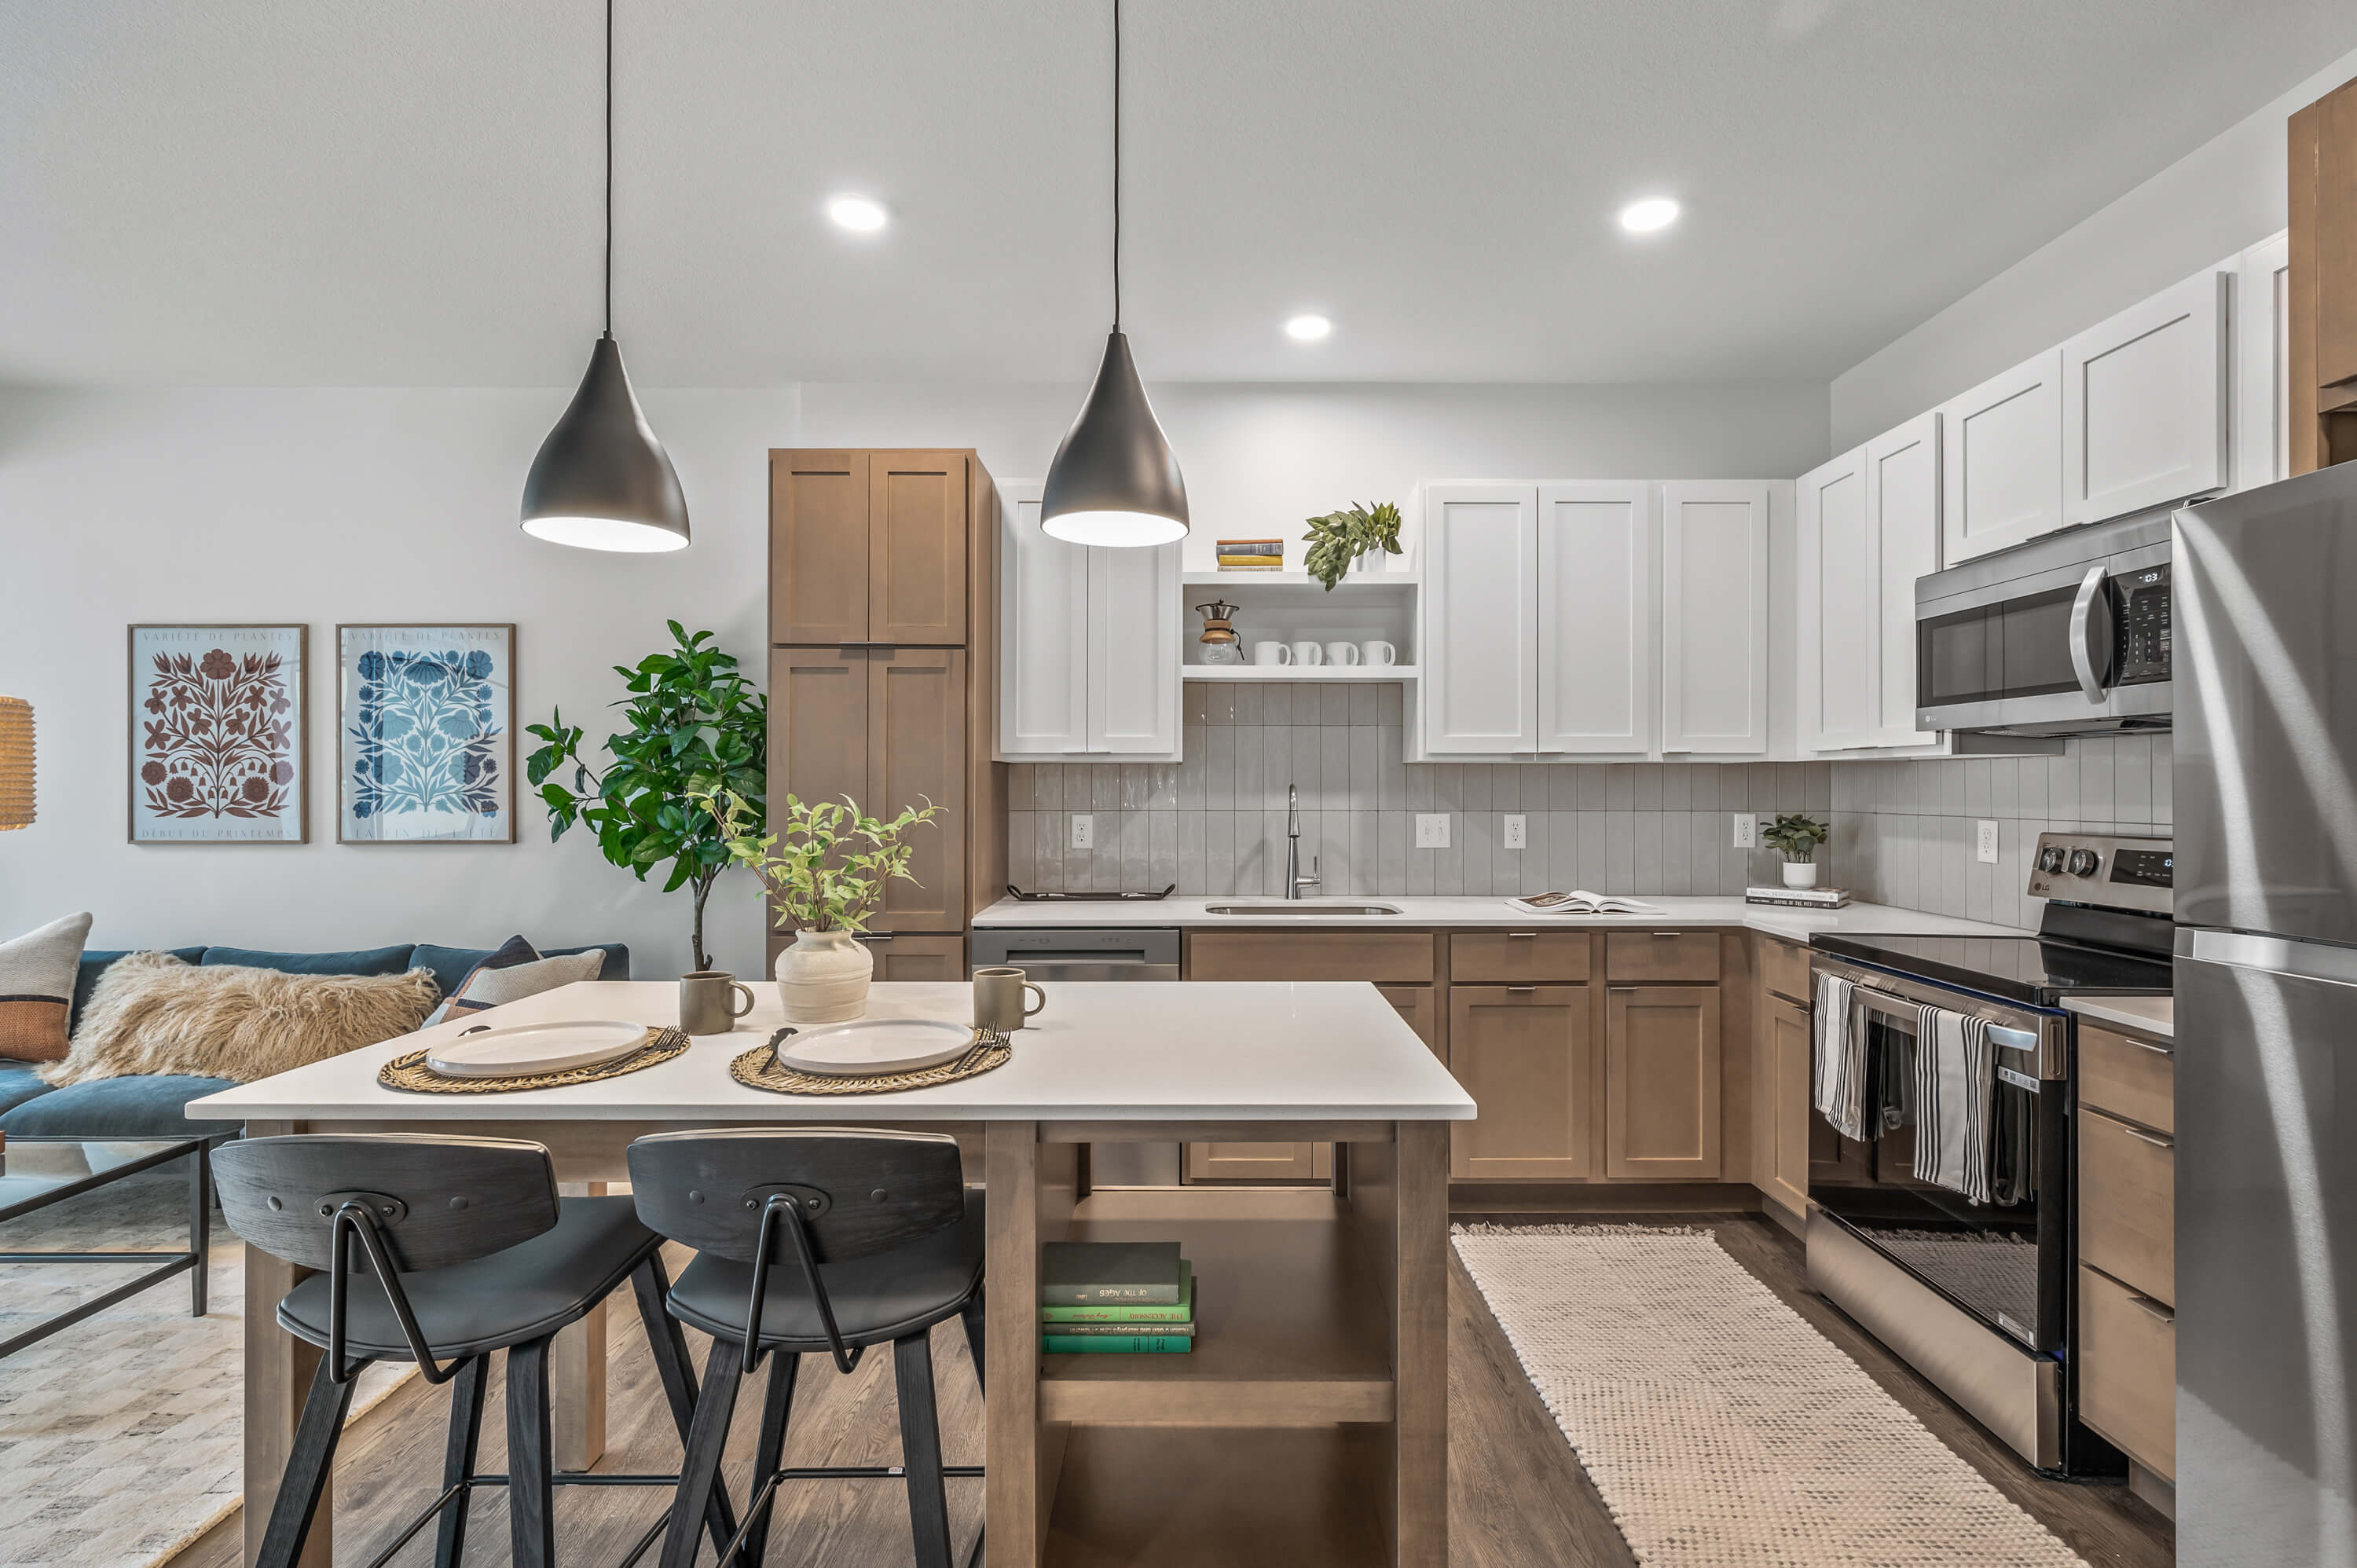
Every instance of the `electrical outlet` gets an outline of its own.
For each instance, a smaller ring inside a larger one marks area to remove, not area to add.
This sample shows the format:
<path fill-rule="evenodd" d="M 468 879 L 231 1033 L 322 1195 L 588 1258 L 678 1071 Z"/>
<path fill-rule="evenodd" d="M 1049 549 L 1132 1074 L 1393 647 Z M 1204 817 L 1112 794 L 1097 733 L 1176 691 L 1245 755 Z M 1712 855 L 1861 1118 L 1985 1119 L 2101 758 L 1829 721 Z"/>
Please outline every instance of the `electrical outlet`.
<path fill-rule="evenodd" d="M 1999 860 L 1998 841 L 1998 824 L 1996 821 L 1979 820 L 1976 825 L 1976 855 L 1979 863 L 1994 865 Z"/>
<path fill-rule="evenodd" d="M 1501 846 L 1506 849 L 1520 850 L 1526 848 L 1526 818 L 1524 814 L 1514 813 L 1503 815 Z"/>
<path fill-rule="evenodd" d="M 1070 847 L 1076 849 L 1089 849 L 1093 847 L 1093 816 L 1087 813 L 1075 813 L 1071 818 L 1071 835 Z"/>
<path fill-rule="evenodd" d="M 1449 816 L 1446 813 L 1418 813 L 1415 817 L 1415 847 L 1422 849 L 1437 849 L 1449 847 Z"/>
<path fill-rule="evenodd" d="M 1747 812 L 1736 812 L 1731 815 L 1732 830 L 1731 847 L 1748 849 L 1758 847 L 1758 820 Z"/>

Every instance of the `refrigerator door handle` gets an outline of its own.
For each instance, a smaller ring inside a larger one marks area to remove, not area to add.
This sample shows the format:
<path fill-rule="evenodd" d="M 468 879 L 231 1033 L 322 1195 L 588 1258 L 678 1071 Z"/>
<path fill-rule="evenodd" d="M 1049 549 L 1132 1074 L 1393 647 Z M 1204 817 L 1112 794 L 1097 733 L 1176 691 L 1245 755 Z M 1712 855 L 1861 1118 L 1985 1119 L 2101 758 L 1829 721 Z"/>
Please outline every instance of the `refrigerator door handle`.
<path fill-rule="evenodd" d="M 2111 674 L 2111 656 L 2115 639 L 2114 617 L 2106 587 L 2107 573 L 2104 563 L 2090 565 L 2079 586 L 2073 601 L 2069 628 L 2069 652 L 2080 688 L 2090 703 L 2103 703 Z"/>

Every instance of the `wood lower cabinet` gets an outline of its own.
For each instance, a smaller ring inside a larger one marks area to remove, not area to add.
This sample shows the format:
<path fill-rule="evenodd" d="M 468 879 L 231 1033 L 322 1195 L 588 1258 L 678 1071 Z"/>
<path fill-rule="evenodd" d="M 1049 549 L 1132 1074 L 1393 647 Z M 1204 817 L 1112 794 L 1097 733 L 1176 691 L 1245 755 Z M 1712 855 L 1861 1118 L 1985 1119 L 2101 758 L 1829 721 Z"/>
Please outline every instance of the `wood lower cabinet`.
<path fill-rule="evenodd" d="M 2127 1035 L 2083 1020 L 2078 1028 L 2077 1348 L 2074 1359 L 2082 1419 L 2162 1480 L 2173 1482 L 2175 1415 L 2173 1044 Z"/>
<path fill-rule="evenodd" d="M 1605 1173 L 1609 1176 L 1695 1181 L 1717 1180 L 1722 1167 L 1720 998 L 1717 986 L 1612 986 L 1607 992 L 1605 1050 Z"/>
<path fill-rule="evenodd" d="M 958 982 L 966 979 L 965 940 L 963 935 L 890 932 L 863 938 L 874 956 L 876 981 Z"/>
<path fill-rule="evenodd" d="M 1754 1182 L 1763 1192 L 1797 1219 L 1806 1215 L 1811 1163 L 1810 1136 L 1812 1035 L 1812 1015 L 1782 997 L 1770 994 L 1756 1017 L 1752 1090 L 1756 1111 L 1754 1146 Z"/>
<path fill-rule="evenodd" d="M 1542 986 L 1453 985 L 1449 988 L 1448 1059 L 1454 1074 L 1480 1108 L 1477 1120 L 1452 1124 L 1451 1176 L 1460 1179 L 1530 1178 L 1586 1179 L 1597 1174 L 1594 1131 L 1598 1075 L 1589 987 L 1583 985 Z"/>

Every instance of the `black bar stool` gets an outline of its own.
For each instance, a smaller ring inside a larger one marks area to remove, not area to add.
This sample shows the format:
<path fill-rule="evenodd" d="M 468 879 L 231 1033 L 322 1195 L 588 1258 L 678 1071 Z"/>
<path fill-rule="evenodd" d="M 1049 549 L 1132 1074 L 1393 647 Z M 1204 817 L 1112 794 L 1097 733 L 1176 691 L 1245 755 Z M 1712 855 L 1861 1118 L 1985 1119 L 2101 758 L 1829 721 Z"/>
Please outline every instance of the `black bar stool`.
<path fill-rule="evenodd" d="M 957 1142 L 942 1134 L 847 1129 L 749 1129 L 657 1134 L 635 1141 L 627 1151 L 635 1202 L 646 1225 L 698 1251 L 668 1295 L 670 1314 L 714 1337 L 662 1560 L 664 1568 L 694 1568 L 699 1519 L 715 1489 L 741 1377 L 770 1359 L 739 1562 L 760 1568 L 776 1487 L 784 1478 L 906 1477 L 916 1558 L 921 1568 L 951 1568 L 944 1476 L 981 1476 L 981 1466 L 942 1466 L 928 1330 L 954 1315 L 961 1316 L 979 1381 L 984 1368 L 984 1193 L 963 1186 Z M 824 1351 L 848 1374 L 868 1346 L 892 1343 L 904 1460 L 902 1467 L 779 1467 L 801 1353 Z"/>
<path fill-rule="evenodd" d="M 658 1254 L 662 1240 L 638 1221 L 629 1197 L 559 1198 L 549 1151 L 533 1142 L 419 1134 L 267 1136 L 231 1143 L 213 1154 L 214 1176 L 228 1224 L 253 1247 L 319 1273 L 300 1282 L 277 1305 L 276 1321 L 290 1333 L 323 1348 L 258 1559 L 259 1568 L 289 1568 L 299 1557 L 328 1475 L 357 1373 L 377 1359 L 414 1361 L 429 1383 L 454 1382 L 442 1492 L 372 1563 L 378 1568 L 437 1514 L 436 1568 L 456 1568 L 461 1556 L 469 1494 L 476 1486 L 507 1486 L 513 1562 L 517 1568 L 550 1568 L 555 1552 L 551 1488 L 557 1484 L 676 1486 L 679 1477 L 554 1474 L 547 1367 L 551 1337 L 631 1280 L 656 1364 L 684 1442 L 696 1402 L 694 1376 L 679 1327 L 662 1310 L 668 1285 Z M 507 1351 L 508 1476 L 475 1474 L 490 1355 Z M 698 1510 L 718 1548 L 737 1532 L 724 1492 L 706 1489 Z M 633 1561 L 665 1526 L 661 1521 L 639 1543 Z"/>

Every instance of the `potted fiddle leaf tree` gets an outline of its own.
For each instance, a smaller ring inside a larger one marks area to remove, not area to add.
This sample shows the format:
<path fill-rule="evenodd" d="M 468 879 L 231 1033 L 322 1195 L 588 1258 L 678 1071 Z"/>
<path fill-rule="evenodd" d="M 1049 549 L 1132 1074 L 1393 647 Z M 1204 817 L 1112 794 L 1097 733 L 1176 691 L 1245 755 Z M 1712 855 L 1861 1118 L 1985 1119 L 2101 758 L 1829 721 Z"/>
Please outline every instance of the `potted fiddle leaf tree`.
<path fill-rule="evenodd" d="M 783 833 L 761 832 L 762 814 L 726 788 L 694 795 L 694 802 L 715 823 L 730 861 L 754 870 L 768 888 L 779 926 L 795 929 L 795 941 L 778 955 L 775 974 L 786 1022 L 798 1025 L 842 1022 L 863 1015 L 873 974 L 873 954 L 856 937 L 880 909 L 886 887 L 892 880 L 916 882 L 909 869 L 912 829 L 932 823 L 943 809 L 927 801 L 922 809 L 908 808 L 888 821 L 867 816 L 853 801 L 805 803 L 790 793 L 785 800 Z"/>
<path fill-rule="evenodd" d="M 1792 888 L 1811 888 L 1817 885 L 1819 868 L 1813 862 L 1814 848 L 1829 840 L 1829 826 L 1803 813 L 1782 813 L 1760 832 L 1761 843 L 1781 853 L 1784 863 L 1781 869 L 1783 886 Z"/>

